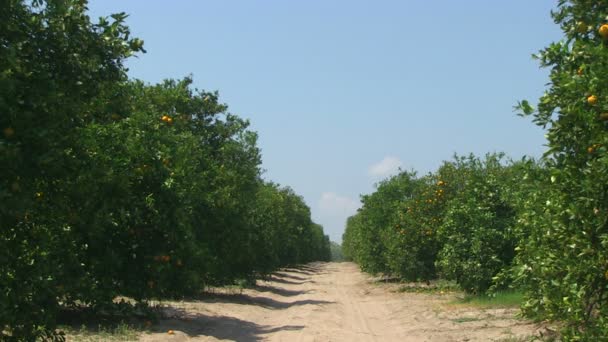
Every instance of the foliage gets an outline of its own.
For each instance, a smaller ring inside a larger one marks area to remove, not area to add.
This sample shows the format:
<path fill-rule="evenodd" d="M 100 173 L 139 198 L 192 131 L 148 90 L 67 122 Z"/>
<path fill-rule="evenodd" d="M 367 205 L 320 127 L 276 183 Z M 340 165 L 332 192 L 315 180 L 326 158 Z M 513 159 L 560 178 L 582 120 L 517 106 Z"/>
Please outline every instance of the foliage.
<path fill-rule="evenodd" d="M 541 164 L 529 159 L 507 164 L 502 163 L 499 155 L 488 155 L 484 161 L 472 156 L 446 163 L 434 174 L 411 180 L 411 187 L 398 181 L 403 174 L 384 181 L 374 194 L 363 197 L 363 209 L 348 220 L 344 238 L 345 253 L 367 271 L 390 273 L 406 279 L 426 278 L 435 274 L 455 280 L 468 292 L 482 293 L 492 286 L 495 290 L 513 283 L 525 294 L 524 313 L 532 317 L 564 321 L 563 337 L 567 340 L 604 340 L 608 334 L 608 256 L 606 252 L 608 245 L 608 175 L 608 95 L 605 85 L 608 74 L 608 3 L 582 0 L 561 0 L 552 16 L 565 32 L 565 40 L 549 45 L 536 56 L 542 66 L 551 68 L 549 88 L 541 98 L 537 110 L 527 101 L 521 101 L 517 107 L 524 116 L 531 116 L 536 124 L 547 129 L 548 149 Z M 432 179 L 441 181 L 444 186 L 441 199 L 433 198 Z M 386 191 L 392 187 L 399 189 L 402 193 Z"/>
<path fill-rule="evenodd" d="M 564 331 L 566 339 L 602 340 L 608 335 L 608 297 L 606 290 L 608 283 L 608 223 L 607 191 L 608 177 L 607 130 L 608 95 L 605 84 L 608 74 L 608 25 L 608 3 L 578 0 L 562 1 L 553 15 L 555 22 L 560 25 L 565 35 L 565 40 L 550 45 L 536 56 L 542 66 L 551 68 L 549 89 L 540 99 L 537 111 L 525 100 L 518 106 L 524 115 L 531 115 L 535 123 L 547 129 L 548 150 L 546 154 L 548 174 L 537 182 L 537 187 L 525 204 L 527 215 L 520 220 L 518 230 L 529 237 L 520 243 L 515 274 L 519 283 L 525 287 L 528 301 L 524 308 L 526 314 L 542 318 L 563 320 L 567 323 Z"/>
<path fill-rule="evenodd" d="M 115 85 L 126 80 L 122 60 L 141 49 L 141 41 L 129 38 L 128 28 L 123 25 L 124 15 L 119 14 L 95 24 L 91 23 L 85 13 L 86 6 L 80 1 L 44 3 L 40 1 L 28 2 L 10 0 L 0 4 L 0 117 L 0 162 L 2 166 L 0 181 L 0 221 L 2 225 L 0 248 L 0 327 L 8 326 L 13 336 L 31 340 L 37 336 L 51 338 L 51 333 L 43 327 L 53 322 L 64 274 L 80 272 L 80 259 L 71 253 L 85 245 L 75 245 L 68 226 L 70 211 L 66 201 L 55 201 L 70 196 L 69 183 L 76 177 L 82 164 L 74 154 L 78 132 L 88 124 L 102 119 L 99 106 L 107 92 L 112 92 Z"/>
<path fill-rule="evenodd" d="M 0 202 L 0 289 L 0 332 L 3 340 L 63 339 L 55 331 L 57 313 L 61 308 L 84 306 L 101 312 L 114 306 L 116 296 L 128 296 L 143 302 L 150 298 L 183 296 L 201 290 L 204 286 L 227 284 L 268 272 L 286 265 L 330 258 L 329 240 L 320 226 L 311 221 L 309 207 L 292 190 L 262 181 L 256 133 L 248 130 L 248 122 L 227 112 L 227 106 L 218 102 L 218 93 L 192 90 L 192 79 L 168 80 L 154 86 L 127 79 L 124 59 L 142 50 L 142 40 L 130 38 L 124 14 L 116 14 L 91 24 L 84 1 L 27 1 L 9 0 L 0 4 L 0 129 Z"/>
<path fill-rule="evenodd" d="M 510 263 L 514 256 L 515 239 L 512 230 L 515 218 L 515 212 L 504 194 L 509 190 L 504 187 L 507 183 L 510 168 L 501 165 L 501 155 L 488 155 L 484 161 L 472 156 L 456 159 L 454 167 L 465 178 L 459 190 L 455 192 L 447 206 L 442 223 L 438 230 L 442 246 L 437 259 L 437 265 L 446 279 L 454 279 L 466 291 L 472 293 L 483 293 L 491 286 L 493 277 Z"/>
<path fill-rule="evenodd" d="M 417 178 L 414 173 L 404 172 L 380 183 L 376 192 L 363 197 L 363 208 L 354 216 L 349 218 L 344 235 L 345 254 L 361 265 L 362 270 L 374 273 L 385 273 L 407 280 L 430 280 L 439 276 L 449 280 L 455 280 L 466 292 L 483 293 L 492 285 L 494 277 L 510 265 L 515 253 L 516 237 L 512 229 L 517 213 L 511 202 L 517 199 L 523 184 L 523 172 L 534 162 L 525 160 L 517 163 L 505 164 L 501 154 L 490 154 L 483 160 L 473 156 L 455 157 L 454 161 L 444 163 L 436 172 Z"/>
<path fill-rule="evenodd" d="M 343 239 L 343 249 L 345 256 L 357 262 L 363 270 L 372 273 L 390 273 L 389 257 L 386 242 L 392 238 L 395 225 L 395 212 L 405 198 L 411 197 L 415 182 L 413 173 L 404 172 L 378 184 L 377 191 L 370 195 L 362 196 L 362 207 L 356 215 L 348 219 Z"/>
<path fill-rule="evenodd" d="M 330 243 L 331 260 L 334 261 L 340 262 L 345 261 L 345 258 L 342 251 L 342 246 L 339 244 L 332 241 Z"/>

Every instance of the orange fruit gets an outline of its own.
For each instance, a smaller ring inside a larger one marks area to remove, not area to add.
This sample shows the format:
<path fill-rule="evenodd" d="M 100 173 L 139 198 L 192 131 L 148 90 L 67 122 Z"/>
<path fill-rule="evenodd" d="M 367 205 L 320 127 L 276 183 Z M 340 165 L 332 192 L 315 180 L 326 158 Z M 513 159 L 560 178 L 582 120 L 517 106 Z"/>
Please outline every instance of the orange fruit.
<path fill-rule="evenodd" d="M 598 100 L 597 96 L 593 95 L 592 95 L 587 98 L 587 102 L 591 105 L 595 105 L 596 104 Z"/>
<path fill-rule="evenodd" d="M 587 150 L 588 153 L 593 153 L 594 151 L 594 147 L 588 147 Z"/>
<path fill-rule="evenodd" d="M 603 121 L 607 121 L 608 119 L 608 112 L 604 112 L 606 113 L 603 113 L 599 115 L 599 119 Z"/>
<path fill-rule="evenodd" d="M 584 22 L 579 22 L 577 23 L 576 32 L 577 32 L 582 34 L 587 32 L 588 30 L 588 25 Z"/>
<path fill-rule="evenodd" d="M 13 136 L 15 132 L 13 128 L 12 127 L 8 127 L 3 129 L 3 133 L 6 138 L 9 138 Z"/>
<path fill-rule="evenodd" d="M 582 76 L 583 74 L 584 70 L 582 67 L 577 70 L 577 75 Z"/>
<path fill-rule="evenodd" d="M 174 333 L 174 331 L 172 330 L 168 330 L 167 333 L 171 335 L 175 334 Z"/>
<path fill-rule="evenodd" d="M 601 25 L 598 31 L 601 37 L 605 39 L 608 39 L 608 24 L 604 24 L 602 25 Z"/>

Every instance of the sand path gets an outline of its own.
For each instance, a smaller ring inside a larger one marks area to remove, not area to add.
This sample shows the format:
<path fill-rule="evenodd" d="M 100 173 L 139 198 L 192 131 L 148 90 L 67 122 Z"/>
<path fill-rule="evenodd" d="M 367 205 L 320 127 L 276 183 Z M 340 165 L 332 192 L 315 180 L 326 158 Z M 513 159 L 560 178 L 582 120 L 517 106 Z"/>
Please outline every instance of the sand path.
<path fill-rule="evenodd" d="M 256 289 L 246 289 L 242 293 L 220 294 L 196 301 L 175 302 L 167 303 L 167 317 L 153 327 L 152 332 L 141 335 L 142 341 L 340 341 L 516 341 L 535 333 L 538 327 L 532 323 L 514 318 L 517 310 L 507 309 L 482 309 L 450 304 L 453 299 L 450 295 L 407 293 L 396 293 L 397 285 L 372 282 L 370 277 L 360 272 L 357 266 L 351 263 L 314 263 L 302 267 L 285 269 L 276 273 L 268 281 L 259 281 Z M 170 329 L 175 332 L 171 335 L 166 332 Z"/>

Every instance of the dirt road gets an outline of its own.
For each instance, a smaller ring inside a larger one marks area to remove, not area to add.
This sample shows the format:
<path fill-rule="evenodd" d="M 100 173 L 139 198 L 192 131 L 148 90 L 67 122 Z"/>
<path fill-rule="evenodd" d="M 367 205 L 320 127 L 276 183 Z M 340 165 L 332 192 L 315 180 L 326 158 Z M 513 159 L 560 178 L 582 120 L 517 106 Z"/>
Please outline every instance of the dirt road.
<path fill-rule="evenodd" d="M 245 290 L 241 293 L 221 294 L 197 301 L 167 303 L 167 318 L 154 327 L 152 332 L 141 336 L 142 341 L 301 341 L 514 341 L 535 333 L 536 325 L 514 318 L 515 311 L 508 309 L 481 309 L 449 304 L 454 299 L 450 295 L 407 293 L 395 293 L 396 285 L 373 282 L 352 263 L 317 263 L 297 268 L 286 269 L 273 275 L 269 281 L 258 281 L 257 288 Z M 167 334 L 168 330 L 173 330 L 174 334 Z"/>

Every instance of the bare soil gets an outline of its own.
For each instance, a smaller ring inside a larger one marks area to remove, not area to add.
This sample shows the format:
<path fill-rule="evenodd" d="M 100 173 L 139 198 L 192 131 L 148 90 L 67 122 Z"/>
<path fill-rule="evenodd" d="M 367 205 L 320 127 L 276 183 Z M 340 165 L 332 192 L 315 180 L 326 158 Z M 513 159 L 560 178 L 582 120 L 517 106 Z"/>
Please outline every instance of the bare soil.
<path fill-rule="evenodd" d="M 143 341 L 384 341 L 523 341 L 527 337 L 538 334 L 540 327 L 530 322 L 516 318 L 516 309 L 486 309 L 453 304 L 454 294 L 402 293 L 397 292 L 398 284 L 379 283 L 362 273 L 354 263 L 314 263 L 302 267 L 285 269 L 274 274 L 270 279 L 258 282 L 254 289 L 246 289 L 239 293 L 220 293 L 196 300 L 179 302 L 164 302 L 166 317 L 139 338 Z"/>

